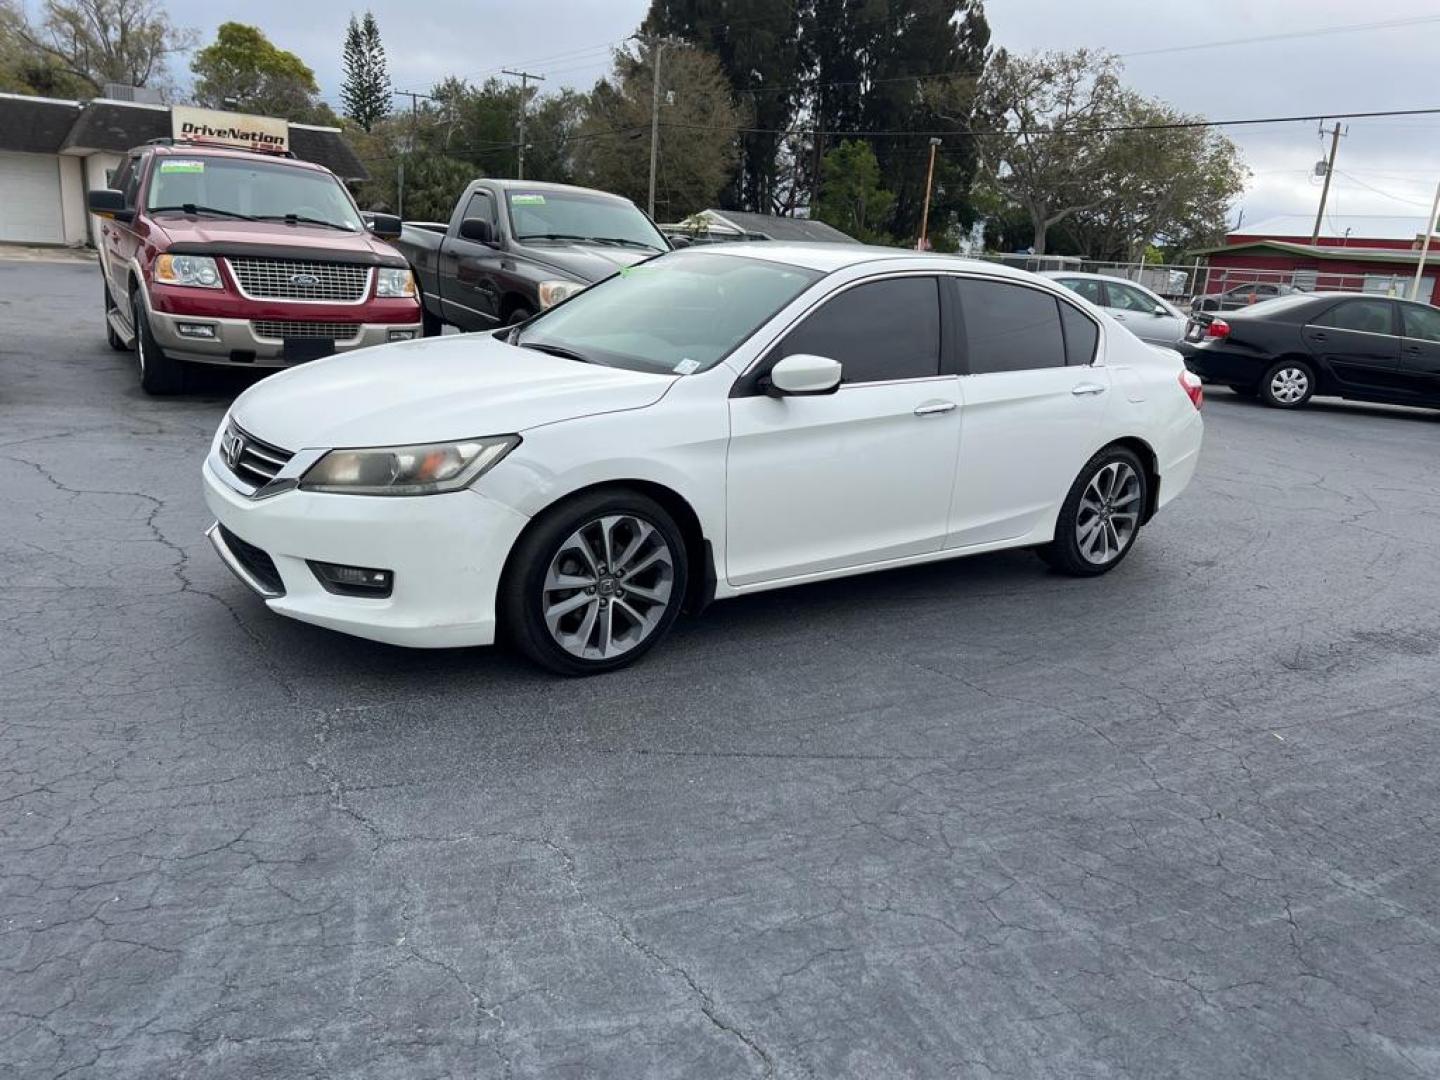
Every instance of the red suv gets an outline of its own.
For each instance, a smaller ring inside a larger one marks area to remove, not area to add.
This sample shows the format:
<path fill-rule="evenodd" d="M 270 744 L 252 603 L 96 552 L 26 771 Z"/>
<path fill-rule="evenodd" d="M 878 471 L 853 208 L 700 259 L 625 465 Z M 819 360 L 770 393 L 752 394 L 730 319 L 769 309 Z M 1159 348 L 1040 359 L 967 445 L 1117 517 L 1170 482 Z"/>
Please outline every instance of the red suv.
<path fill-rule="evenodd" d="M 414 281 L 405 259 L 379 237 L 398 235 L 401 223 L 390 215 L 374 215 L 368 225 L 340 180 L 321 166 L 275 155 L 163 141 L 133 150 L 112 177 L 112 188 L 90 192 L 89 209 L 104 218 L 100 245 L 108 339 L 113 349 L 137 351 L 141 387 L 155 395 L 181 391 L 188 362 L 276 369 L 342 351 L 420 336 L 422 317 Z"/>

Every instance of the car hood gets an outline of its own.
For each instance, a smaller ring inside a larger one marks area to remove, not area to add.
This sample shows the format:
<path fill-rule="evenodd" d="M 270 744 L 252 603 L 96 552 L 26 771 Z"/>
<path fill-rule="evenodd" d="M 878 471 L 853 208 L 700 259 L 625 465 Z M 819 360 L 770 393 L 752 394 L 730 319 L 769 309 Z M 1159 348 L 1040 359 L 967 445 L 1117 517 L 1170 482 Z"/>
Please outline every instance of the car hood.
<path fill-rule="evenodd" d="M 552 268 L 561 274 L 589 284 L 610 276 L 618 270 L 635 264 L 658 253 L 638 249 L 556 241 L 529 241 L 516 243 L 517 248 L 527 257 Z"/>
<path fill-rule="evenodd" d="M 678 376 L 649 374 L 586 364 L 504 344 L 487 333 L 451 336 L 374 347 L 317 361 L 271 376 L 238 397 L 230 413 L 240 426 L 258 438 L 289 450 L 414 444 L 520 432 L 557 421 L 648 406 L 661 398 Z"/>
<path fill-rule="evenodd" d="M 187 218 L 177 214 L 166 214 L 152 220 L 154 225 L 174 244 L 191 244 L 212 246 L 217 252 L 235 252 L 250 246 L 315 249 L 316 253 L 338 253 L 396 259 L 398 254 L 389 245 L 368 233 L 348 233 L 325 227 L 300 224 L 288 225 L 281 222 L 256 222 L 210 218 Z"/>

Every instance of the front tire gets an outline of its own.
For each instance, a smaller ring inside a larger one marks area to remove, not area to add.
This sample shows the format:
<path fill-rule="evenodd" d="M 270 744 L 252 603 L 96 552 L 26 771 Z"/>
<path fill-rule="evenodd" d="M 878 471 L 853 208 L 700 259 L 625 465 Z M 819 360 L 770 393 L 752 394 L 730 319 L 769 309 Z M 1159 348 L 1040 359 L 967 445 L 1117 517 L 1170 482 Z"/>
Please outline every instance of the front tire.
<path fill-rule="evenodd" d="M 683 537 L 672 517 L 655 501 L 637 492 L 616 489 L 582 495 L 547 511 L 519 541 L 507 564 L 497 604 L 502 630 L 530 660 L 562 675 L 583 676 L 614 670 L 635 662 L 669 632 L 683 604 L 688 580 L 688 562 Z"/>
<path fill-rule="evenodd" d="M 133 325 L 135 333 L 135 345 L 140 384 L 146 393 L 157 396 L 173 395 L 183 391 L 185 373 L 181 362 L 164 354 L 156 343 L 150 328 L 144 303 L 138 288 L 131 296 Z"/>
<path fill-rule="evenodd" d="M 1054 569 L 1072 576 L 1089 577 L 1107 573 L 1120 563 L 1134 546 L 1149 495 L 1149 477 L 1135 452 L 1119 446 L 1102 450 L 1091 459 L 1076 478 L 1059 512 L 1053 541 L 1036 550 L 1038 555 Z"/>
<path fill-rule="evenodd" d="M 1293 409 L 1303 407 L 1313 395 L 1316 383 L 1314 371 L 1308 364 L 1298 360 L 1287 359 L 1277 362 L 1268 369 L 1259 383 L 1259 397 L 1268 406 L 1283 409 Z"/>

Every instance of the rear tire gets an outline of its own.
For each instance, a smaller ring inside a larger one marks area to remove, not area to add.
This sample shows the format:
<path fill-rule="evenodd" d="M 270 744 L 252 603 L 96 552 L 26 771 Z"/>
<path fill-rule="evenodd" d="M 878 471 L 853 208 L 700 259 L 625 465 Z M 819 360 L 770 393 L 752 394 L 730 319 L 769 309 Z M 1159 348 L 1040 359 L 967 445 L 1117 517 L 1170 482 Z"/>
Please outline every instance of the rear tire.
<path fill-rule="evenodd" d="M 1136 453 L 1117 445 L 1098 452 L 1081 470 L 1063 503 L 1057 519 L 1054 540 L 1036 550 L 1040 558 L 1056 570 L 1072 576 L 1091 577 L 1109 572 L 1128 555 L 1139 535 L 1140 522 L 1149 498 L 1149 476 Z"/>
<path fill-rule="evenodd" d="M 530 660 L 561 675 L 585 676 L 614 670 L 637 661 L 668 633 L 685 599 L 689 567 L 683 537 L 672 517 L 655 501 L 634 491 L 611 489 L 581 495 L 546 511 L 519 541 L 508 560 L 497 603 L 501 631 Z"/>
<path fill-rule="evenodd" d="M 1262 377 L 1258 385 L 1258 394 L 1262 402 L 1272 407 L 1282 409 L 1296 409 L 1304 406 L 1314 394 L 1316 383 L 1315 373 L 1308 363 L 1293 359 L 1284 359 L 1271 366 Z"/>
<path fill-rule="evenodd" d="M 145 306 L 138 288 L 131 296 L 133 325 L 135 332 L 135 345 L 140 384 L 146 393 L 156 396 L 166 396 L 183 392 L 186 373 L 181 362 L 164 354 L 155 341 L 148 322 Z"/>

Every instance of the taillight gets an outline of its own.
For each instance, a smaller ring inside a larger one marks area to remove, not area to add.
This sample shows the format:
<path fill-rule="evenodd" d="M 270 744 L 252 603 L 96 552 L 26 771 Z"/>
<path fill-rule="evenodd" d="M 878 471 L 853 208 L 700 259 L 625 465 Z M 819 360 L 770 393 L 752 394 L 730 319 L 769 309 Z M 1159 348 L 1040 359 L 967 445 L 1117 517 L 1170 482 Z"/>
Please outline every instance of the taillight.
<path fill-rule="evenodd" d="M 1216 338 L 1226 338 L 1230 333 L 1231 329 L 1229 324 L 1225 320 L 1218 318 L 1214 318 L 1207 326 L 1205 332 L 1207 337 Z"/>
<path fill-rule="evenodd" d="M 1203 385 L 1199 377 L 1187 369 L 1179 373 L 1178 380 L 1182 388 L 1190 399 L 1194 407 L 1198 410 L 1202 409 L 1204 398 Z"/>

